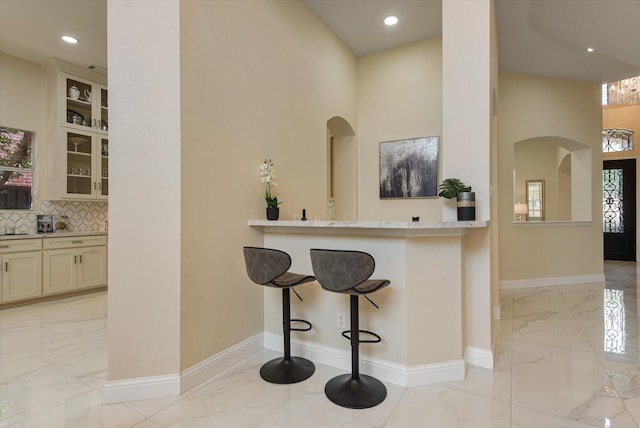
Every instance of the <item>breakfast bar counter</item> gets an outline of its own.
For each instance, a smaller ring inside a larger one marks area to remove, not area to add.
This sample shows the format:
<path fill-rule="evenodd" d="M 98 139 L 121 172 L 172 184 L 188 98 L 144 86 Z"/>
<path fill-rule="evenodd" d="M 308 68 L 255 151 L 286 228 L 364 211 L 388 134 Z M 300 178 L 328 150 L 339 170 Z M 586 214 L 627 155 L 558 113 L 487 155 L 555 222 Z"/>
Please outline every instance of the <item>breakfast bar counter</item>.
<path fill-rule="evenodd" d="M 372 296 L 379 309 L 365 301 L 360 307 L 361 328 L 375 332 L 383 338 L 381 343 L 361 348 L 361 372 L 374 375 L 382 380 L 405 386 L 410 386 L 465 379 L 462 294 L 465 284 L 465 236 L 476 230 L 484 231 L 489 225 L 489 221 L 449 222 L 269 221 L 265 220 L 250 220 L 247 225 L 262 232 L 264 246 L 285 251 L 292 256 L 292 272 L 312 274 L 309 252 L 311 248 L 316 248 L 364 251 L 372 255 L 377 263 L 373 277 L 390 279 L 391 285 Z M 315 327 L 304 335 L 293 336 L 292 343 L 294 352 L 313 361 L 349 370 L 349 343 L 339 333 L 346 328 L 337 327 L 337 319 L 349 312 L 348 297 L 323 291 L 315 281 L 298 287 L 304 301 L 292 300 L 292 317 L 307 319 Z M 265 347 L 276 350 L 282 349 L 281 307 L 278 294 L 268 289 L 264 291 Z"/>
<path fill-rule="evenodd" d="M 299 220 L 293 221 L 250 220 L 248 224 L 254 227 L 263 227 L 266 232 L 285 231 L 289 233 L 314 233 L 325 233 L 330 229 L 332 233 L 341 234 L 353 234 L 373 236 L 396 236 L 413 237 L 436 236 L 460 236 L 469 228 L 483 228 L 488 226 L 488 221 L 423 222 L 359 221 L 303 221 Z"/>

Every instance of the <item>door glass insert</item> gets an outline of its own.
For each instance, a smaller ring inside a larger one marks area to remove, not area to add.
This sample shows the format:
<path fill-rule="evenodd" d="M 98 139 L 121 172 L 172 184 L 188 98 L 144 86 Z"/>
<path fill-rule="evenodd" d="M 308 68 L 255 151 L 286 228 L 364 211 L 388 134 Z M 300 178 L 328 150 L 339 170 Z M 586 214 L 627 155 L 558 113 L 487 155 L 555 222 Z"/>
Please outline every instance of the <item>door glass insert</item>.
<path fill-rule="evenodd" d="M 633 140 L 634 134 L 633 130 L 618 128 L 610 128 L 602 130 L 603 144 L 603 153 L 618 152 L 634 150 L 634 142 Z"/>
<path fill-rule="evenodd" d="M 603 231 L 606 233 L 624 233 L 623 214 L 623 169 L 607 169 L 603 171 Z"/>

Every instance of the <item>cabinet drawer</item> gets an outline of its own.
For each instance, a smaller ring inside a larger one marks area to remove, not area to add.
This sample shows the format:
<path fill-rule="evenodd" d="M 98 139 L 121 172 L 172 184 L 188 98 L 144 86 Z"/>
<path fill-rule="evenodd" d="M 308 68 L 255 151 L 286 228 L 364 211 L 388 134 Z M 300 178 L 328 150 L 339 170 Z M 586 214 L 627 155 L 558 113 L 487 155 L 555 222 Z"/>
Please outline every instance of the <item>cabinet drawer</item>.
<path fill-rule="evenodd" d="M 42 245 L 45 250 L 51 249 L 74 248 L 94 246 L 102 246 L 107 244 L 107 235 L 100 235 L 96 236 L 90 235 L 88 236 L 65 237 L 55 238 L 45 238 Z"/>
<path fill-rule="evenodd" d="M 4 254 L 8 253 L 28 251 L 36 251 L 42 249 L 42 239 L 38 238 L 36 239 L 24 239 L 4 240 L 0 240 L 0 254 Z"/>

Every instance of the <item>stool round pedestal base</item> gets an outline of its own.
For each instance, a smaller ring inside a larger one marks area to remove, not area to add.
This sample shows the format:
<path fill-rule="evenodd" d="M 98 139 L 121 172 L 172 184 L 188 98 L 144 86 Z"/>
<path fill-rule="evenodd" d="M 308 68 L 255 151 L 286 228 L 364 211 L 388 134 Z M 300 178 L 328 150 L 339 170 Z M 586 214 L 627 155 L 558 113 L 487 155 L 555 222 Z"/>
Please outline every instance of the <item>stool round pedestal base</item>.
<path fill-rule="evenodd" d="M 302 381 L 310 377 L 315 371 L 315 367 L 313 363 L 306 359 L 298 357 L 291 357 L 288 359 L 281 357 L 272 360 L 264 364 L 260 370 L 260 374 L 263 379 L 268 382 L 278 384 L 290 384 Z"/>
<path fill-rule="evenodd" d="M 385 385 L 377 379 L 367 375 L 360 374 L 359 377 L 354 379 L 350 373 L 332 378 L 325 386 L 325 394 L 331 401 L 340 406 L 355 409 L 361 409 L 373 407 L 381 403 L 386 397 L 387 393 Z"/>

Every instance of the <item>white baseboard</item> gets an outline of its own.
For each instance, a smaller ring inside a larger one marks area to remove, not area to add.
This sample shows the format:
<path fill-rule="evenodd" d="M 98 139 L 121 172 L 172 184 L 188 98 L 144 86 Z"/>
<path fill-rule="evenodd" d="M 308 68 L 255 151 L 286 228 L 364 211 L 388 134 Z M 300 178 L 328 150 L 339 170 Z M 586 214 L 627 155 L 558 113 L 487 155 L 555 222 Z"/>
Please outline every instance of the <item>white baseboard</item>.
<path fill-rule="evenodd" d="M 465 364 L 462 359 L 408 367 L 400 364 L 361 355 L 360 360 L 361 373 L 370 375 L 387 382 L 406 387 L 424 385 L 461 380 L 465 379 Z M 348 351 L 292 339 L 291 344 L 292 354 L 310 359 L 315 362 L 347 371 L 351 371 L 351 355 Z M 264 348 L 282 352 L 283 340 L 281 335 L 265 332 L 264 337 Z"/>
<path fill-rule="evenodd" d="M 595 283 L 604 282 L 605 280 L 604 274 L 595 274 L 593 275 L 582 275 L 558 277 L 549 277 L 514 280 L 500 281 L 500 289 L 512 289 L 536 287 L 557 286 L 590 283 Z"/>
<path fill-rule="evenodd" d="M 465 353 L 465 358 L 466 363 L 477 367 L 489 369 L 494 370 L 494 355 L 492 351 L 486 349 L 468 346 L 467 347 Z"/>
<path fill-rule="evenodd" d="M 282 352 L 283 340 L 281 335 L 266 332 L 254 336 L 215 355 L 183 371 L 180 375 L 176 374 L 114 381 L 109 381 L 104 385 L 103 400 L 105 404 L 146 399 L 177 396 L 203 383 L 225 374 L 228 370 L 265 348 Z M 465 379 L 465 360 L 461 359 L 413 366 L 407 366 L 361 355 L 360 362 L 361 372 L 387 382 L 406 387 L 425 385 Z M 292 354 L 304 357 L 321 364 L 347 371 L 351 370 L 351 356 L 350 351 L 343 350 L 307 342 L 291 340 Z M 465 356 L 467 363 L 486 368 L 493 368 L 493 354 L 489 351 L 478 348 L 468 347 Z"/>
<path fill-rule="evenodd" d="M 222 375 L 242 361 L 253 356 L 263 349 L 263 334 L 260 333 L 233 346 L 213 356 L 208 358 L 185 370 L 181 374 L 181 394 L 202 383 L 216 378 Z"/>
<path fill-rule="evenodd" d="M 400 386 L 410 387 L 434 384 L 461 380 L 465 379 L 466 368 L 464 362 L 461 358 L 460 360 L 452 360 L 443 362 L 426 364 L 415 366 L 405 367 L 406 377 L 405 383 Z"/>
<path fill-rule="evenodd" d="M 180 376 L 177 374 L 156 376 L 113 381 L 107 381 L 103 389 L 103 404 L 107 404 L 127 401 L 131 401 L 164 397 L 172 396 L 176 396 L 180 394 Z"/>
<path fill-rule="evenodd" d="M 224 374 L 231 368 L 259 352 L 263 347 L 263 334 L 260 333 L 213 356 L 183 371 L 180 375 L 176 374 L 114 381 L 110 381 L 105 384 L 103 391 L 103 404 L 127 401 L 177 396 L 206 381 L 209 381 Z"/>

